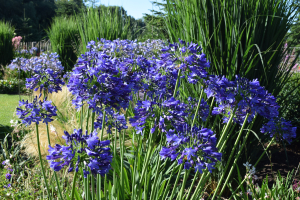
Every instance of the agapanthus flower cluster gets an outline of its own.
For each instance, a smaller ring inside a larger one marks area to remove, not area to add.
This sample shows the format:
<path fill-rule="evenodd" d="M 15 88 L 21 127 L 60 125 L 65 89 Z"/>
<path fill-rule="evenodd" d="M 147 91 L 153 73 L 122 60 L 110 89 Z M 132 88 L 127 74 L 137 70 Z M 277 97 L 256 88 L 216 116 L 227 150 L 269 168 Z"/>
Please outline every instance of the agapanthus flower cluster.
<path fill-rule="evenodd" d="M 135 129 L 137 134 L 142 133 L 145 128 L 147 122 L 152 123 L 152 128 L 150 132 L 153 133 L 157 128 L 162 132 L 166 133 L 168 129 L 173 128 L 179 131 L 183 131 L 183 127 L 187 124 L 188 118 L 193 118 L 195 114 L 203 121 L 205 121 L 209 113 L 209 107 L 203 99 L 201 102 L 198 113 L 193 112 L 197 104 L 195 100 L 196 99 L 188 98 L 188 104 L 182 102 L 172 97 L 160 103 L 153 101 L 148 100 L 144 101 L 137 101 L 134 111 L 135 116 L 129 120 L 131 124 Z"/>
<path fill-rule="evenodd" d="M 161 49 L 166 47 L 165 43 L 161 40 L 148 40 L 144 42 L 137 42 L 137 40 L 132 41 L 130 40 L 123 40 L 117 39 L 112 41 L 101 38 L 97 42 L 93 41 L 88 42 L 87 49 L 91 50 L 92 51 L 100 51 L 110 56 L 122 58 L 120 59 L 129 58 L 133 59 L 133 58 L 141 55 L 145 57 L 149 58 L 156 55 L 160 50 Z"/>
<path fill-rule="evenodd" d="M 202 48 L 197 44 L 192 42 L 190 43 L 186 43 L 186 42 L 179 39 L 179 43 L 175 43 L 171 44 L 171 42 L 168 47 L 161 50 L 165 53 L 161 55 L 165 58 L 169 57 L 173 57 L 173 61 L 177 61 L 177 58 L 180 63 L 177 68 L 183 69 L 187 71 L 187 78 L 188 82 L 194 84 L 198 83 L 201 79 L 206 79 L 208 75 L 206 69 L 210 67 L 210 62 L 206 59 L 206 55 L 202 52 Z M 170 66 L 170 62 L 168 58 L 166 64 Z M 163 61 L 159 61 L 160 65 Z"/>
<path fill-rule="evenodd" d="M 291 143 L 294 137 L 295 139 L 296 137 L 296 131 L 297 127 L 293 127 L 291 123 L 292 122 L 287 121 L 283 118 L 277 117 L 274 118 L 270 119 L 267 123 L 263 125 L 261 129 L 260 128 L 261 132 L 262 133 L 270 135 L 271 138 L 275 137 L 277 141 L 285 141 L 289 143 Z"/>
<path fill-rule="evenodd" d="M 36 47 L 32 47 L 29 51 L 30 55 L 31 54 L 37 53 L 38 48 Z"/>
<path fill-rule="evenodd" d="M 110 141 L 108 140 L 104 141 L 100 141 L 97 135 L 97 132 L 95 131 L 89 134 L 83 134 L 81 129 L 75 130 L 71 135 L 65 131 L 65 135 L 62 137 L 65 139 L 67 146 L 59 145 L 57 144 L 53 147 L 49 146 L 49 154 L 46 158 L 49 162 L 51 168 L 55 171 L 60 171 L 63 167 L 68 167 L 68 172 L 72 172 L 75 165 L 75 171 L 78 172 L 80 165 L 83 164 L 85 177 L 90 172 L 94 175 L 99 174 L 103 176 L 108 173 L 111 167 L 112 156 L 111 151 L 109 147 Z"/>
<path fill-rule="evenodd" d="M 187 169 L 193 168 L 201 173 L 203 169 L 208 169 L 211 173 L 217 161 L 220 161 L 222 154 L 217 152 L 216 143 L 217 139 L 215 135 L 212 130 L 206 128 L 196 127 L 191 128 L 186 124 L 184 131 L 180 132 L 170 129 L 167 133 L 166 137 L 167 141 L 167 146 L 162 148 L 160 155 L 162 159 L 171 158 L 169 159 L 173 160 L 177 159 L 178 164 L 184 164 L 184 168 Z"/>
<path fill-rule="evenodd" d="M 64 68 L 58 58 L 59 57 L 57 53 L 52 53 L 44 54 L 44 53 L 39 57 L 33 57 L 29 59 L 23 58 L 17 58 L 12 61 L 12 63 L 7 67 L 13 70 L 17 68 L 18 69 L 32 74 L 32 78 L 26 78 L 26 87 L 30 89 L 35 89 L 35 91 L 39 89 L 41 90 L 46 90 L 51 93 L 53 92 L 57 92 L 61 90 L 61 86 L 65 84 L 61 78 Z"/>
<path fill-rule="evenodd" d="M 119 64 L 118 60 L 112 58 L 103 53 L 99 52 L 88 52 L 80 58 L 69 78 L 68 89 L 74 96 L 73 104 L 78 108 L 79 108 L 83 105 L 83 101 L 87 101 L 89 108 L 92 108 L 95 112 L 99 113 L 102 109 L 102 105 L 118 109 L 123 108 L 127 108 L 131 97 L 130 93 L 131 93 L 133 85 L 129 84 L 123 80 L 117 67 Z"/>
<path fill-rule="evenodd" d="M 32 103 L 29 103 L 28 100 L 23 100 L 19 101 L 19 107 L 15 108 L 17 109 L 16 115 L 21 119 L 22 119 L 22 123 L 26 125 L 26 126 L 29 125 L 34 122 L 38 124 L 42 121 L 47 124 L 52 121 L 53 121 L 52 117 L 58 115 L 56 114 L 57 110 L 56 107 L 52 105 L 52 101 L 47 101 L 46 97 L 43 101 L 39 100 L 37 96 L 36 95 Z"/>
<path fill-rule="evenodd" d="M 278 110 L 279 106 L 276 101 L 276 99 L 273 95 L 269 93 L 261 86 L 257 80 L 249 81 L 248 79 L 237 76 L 234 81 L 230 81 L 224 77 L 215 76 L 211 76 L 207 82 L 206 80 L 207 88 L 204 90 L 209 98 L 214 96 L 219 105 L 213 109 L 212 114 L 224 114 L 223 122 L 227 123 L 230 116 L 233 112 L 236 107 L 236 111 L 233 120 L 237 123 L 242 124 L 248 112 L 249 115 L 248 120 L 250 123 L 256 114 L 257 114 L 269 119 L 275 116 L 278 116 Z"/>

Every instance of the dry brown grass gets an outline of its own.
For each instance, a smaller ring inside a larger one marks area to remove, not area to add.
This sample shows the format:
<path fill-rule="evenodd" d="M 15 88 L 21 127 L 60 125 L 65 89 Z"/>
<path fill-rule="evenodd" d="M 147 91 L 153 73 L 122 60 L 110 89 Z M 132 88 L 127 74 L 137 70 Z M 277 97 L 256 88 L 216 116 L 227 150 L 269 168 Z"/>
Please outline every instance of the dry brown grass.
<path fill-rule="evenodd" d="M 68 90 L 65 85 L 59 93 L 48 94 L 48 100 L 52 101 L 59 111 L 61 116 L 55 117 L 53 122 L 49 123 L 49 132 L 51 145 L 58 144 L 64 145 L 65 143 L 62 137 L 64 135 L 64 131 L 72 132 L 72 130 L 78 126 L 76 121 L 76 117 L 75 115 L 76 111 L 71 102 L 72 98 L 72 94 Z M 37 145 L 37 140 L 36 136 L 35 125 L 28 126 L 29 133 L 25 136 L 21 142 L 21 146 L 25 148 L 25 153 L 31 156 L 38 156 Z M 41 122 L 38 126 L 41 149 L 42 155 L 48 154 L 47 149 L 48 151 L 48 142 L 46 125 Z M 62 122 L 61 117 L 63 115 L 66 120 L 65 124 Z M 50 128 L 51 124 L 57 131 L 51 131 Z M 38 90 L 32 95 L 37 96 L 40 94 Z M 43 100 L 43 94 L 40 99 Z"/>
<path fill-rule="evenodd" d="M 54 118 L 54 120 L 49 125 L 49 129 L 50 141 L 52 146 L 58 144 L 65 145 L 65 140 L 61 137 L 64 135 L 64 131 L 69 131 L 67 132 L 72 133 L 74 129 L 80 128 L 80 122 L 78 116 L 76 116 L 76 108 L 72 104 L 72 94 L 68 90 L 65 85 L 59 93 L 48 94 L 48 100 L 51 100 L 53 104 L 57 107 L 58 111 L 58 116 Z M 25 153 L 31 156 L 38 156 L 37 143 L 36 133 L 35 128 L 35 124 L 28 127 L 29 133 L 25 136 L 21 142 L 22 147 L 24 147 Z M 41 152 L 44 158 L 48 153 L 48 142 L 46 125 L 42 123 L 38 124 L 40 144 L 41 148 Z M 126 146 L 132 146 L 131 139 L 124 142 Z M 105 140 L 108 136 L 105 129 L 103 136 Z M 83 130 L 85 133 L 86 120 L 84 120 L 83 125 Z M 38 90 L 32 95 L 37 96 L 40 94 Z M 53 126 L 55 129 L 55 131 L 50 131 L 50 126 Z M 130 128 L 132 128 L 129 123 L 126 125 Z M 87 106 L 84 106 L 84 110 L 87 110 Z M 91 116 L 88 123 L 91 124 Z M 98 135 L 100 139 L 100 131 L 98 131 Z M 43 100 L 43 94 L 40 99 Z"/>

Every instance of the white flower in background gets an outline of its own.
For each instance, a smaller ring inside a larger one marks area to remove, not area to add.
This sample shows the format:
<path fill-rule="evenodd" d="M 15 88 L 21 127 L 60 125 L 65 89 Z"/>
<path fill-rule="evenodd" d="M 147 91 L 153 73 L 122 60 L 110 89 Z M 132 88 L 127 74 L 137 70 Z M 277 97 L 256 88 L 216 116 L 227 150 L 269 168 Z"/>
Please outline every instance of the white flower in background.
<path fill-rule="evenodd" d="M 263 198 L 268 198 L 269 197 L 267 193 L 265 193 L 265 197 Z"/>
<path fill-rule="evenodd" d="M 10 154 L 10 158 L 13 158 L 13 155 Z"/>
<path fill-rule="evenodd" d="M 8 159 L 7 159 L 1 163 L 3 164 L 1 165 L 9 165 L 10 164 L 10 160 Z"/>
<path fill-rule="evenodd" d="M 9 122 L 11 123 L 11 127 L 16 127 L 18 123 L 17 119 L 16 121 L 12 120 Z"/>
<path fill-rule="evenodd" d="M 247 195 L 252 195 L 252 193 L 250 189 L 247 190 Z"/>
<path fill-rule="evenodd" d="M 56 128 L 51 124 L 50 125 L 50 131 L 52 132 L 56 132 Z"/>
<path fill-rule="evenodd" d="M 252 165 L 248 162 L 247 162 L 243 164 L 247 169 L 248 170 L 250 170 L 250 168 Z"/>

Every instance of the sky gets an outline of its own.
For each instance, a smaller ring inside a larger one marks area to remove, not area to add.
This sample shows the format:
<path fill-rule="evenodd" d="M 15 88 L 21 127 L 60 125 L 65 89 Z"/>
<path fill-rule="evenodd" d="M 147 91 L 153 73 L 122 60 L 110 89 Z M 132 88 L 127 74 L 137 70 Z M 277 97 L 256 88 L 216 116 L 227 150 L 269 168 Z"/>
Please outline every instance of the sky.
<path fill-rule="evenodd" d="M 97 0 L 98 3 L 96 5 L 102 4 L 106 5 L 115 6 L 123 6 L 123 7 L 127 12 L 127 14 L 132 16 L 136 19 L 142 18 L 143 17 L 143 13 L 146 13 L 151 14 L 150 9 L 158 10 L 158 7 L 155 6 L 150 2 L 154 1 L 162 3 L 164 1 L 160 0 Z"/>

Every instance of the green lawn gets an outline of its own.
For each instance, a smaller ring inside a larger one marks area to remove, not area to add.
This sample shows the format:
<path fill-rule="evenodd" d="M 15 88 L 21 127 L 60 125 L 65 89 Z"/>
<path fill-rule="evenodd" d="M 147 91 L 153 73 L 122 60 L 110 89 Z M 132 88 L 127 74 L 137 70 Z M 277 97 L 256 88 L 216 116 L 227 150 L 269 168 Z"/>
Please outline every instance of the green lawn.
<path fill-rule="evenodd" d="M 14 115 L 17 105 L 18 107 L 19 99 L 19 95 L 12 95 L 4 94 L 0 94 L 0 125 L 7 126 L 11 127 L 10 126 L 10 120 L 12 119 L 16 120 L 17 119 Z M 28 96 L 21 96 L 21 99 L 28 99 Z"/>

